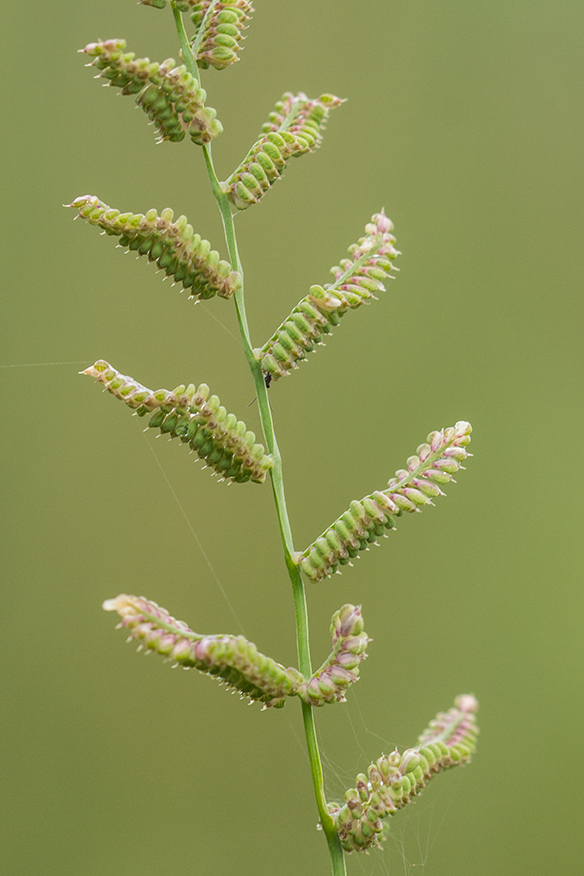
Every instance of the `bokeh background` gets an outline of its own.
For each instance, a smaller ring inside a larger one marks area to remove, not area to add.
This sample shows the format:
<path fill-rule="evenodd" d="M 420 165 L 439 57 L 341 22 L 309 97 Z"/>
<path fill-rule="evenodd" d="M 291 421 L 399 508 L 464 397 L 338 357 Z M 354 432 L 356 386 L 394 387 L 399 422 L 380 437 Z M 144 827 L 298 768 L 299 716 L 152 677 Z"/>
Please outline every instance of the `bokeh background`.
<path fill-rule="evenodd" d="M 359 683 L 345 705 L 318 712 L 329 796 L 339 798 L 358 772 L 383 750 L 411 744 L 434 713 L 468 690 L 480 698 L 481 744 L 473 766 L 444 775 L 395 820 L 384 852 L 348 859 L 350 876 L 582 873 L 582 469 L 579 458 L 582 431 L 583 5 L 575 0 L 424 0 L 317 0 L 259 0 L 241 64 L 203 79 L 226 130 L 213 148 L 219 175 L 225 178 L 254 140 L 274 102 L 284 90 L 333 91 L 348 101 L 332 115 L 321 151 L 292 164 L 263 202 L 237 219 L 253 339 L 259 346 L 313 282 L 322 282 L 382 204 L 395 222 L 402 272 L 380 301 L 347 317 L 325 349 L 271 391 L 296 545 L 304 548 L 354 499 L 382 486 L 431 429 L 470 419 L 475 457 L 438 507 L 401 523 L 397 532 L 339 578 L 308 588 L 314 660 L 329 652 L 329 616 L 346 601 L 361 603 L 373 643 Z M 282 559 L 269 486 L 219 484 L 174 445 L 145 435 L 126 409 L 76 372 L 101 356 L 151 387 L 207 381 L 226 406 L 260 429 L 231 304 L 217 299 L 196 308 L 142 261 L 136 263 L 59 205 L 87 192 L 132 212 L 170 205 L 222 250 L 221 227 L 198 150 L 189 143 L 157 145 L 142 113 L 95 82 L 75 50 L 94 39 L 124 36 L 130 50 L 159 59 L 178 54 L 171 14 L 117 0 L 8 3 L 3 12 L 3 276 L 1 357 L 3 521 L 2 743 L 2 872 L 9 876 L 153 876 L 160 873 L 327 874 L 330 867 L 313 800 L 297 701 L 265 714 L 228 696 L 209 679 L 138 658 L 99 603 L 119 592 L 144 593 L 202 632 L 242 632 L 285 665 L 296 663 L 292 599 Z"/>

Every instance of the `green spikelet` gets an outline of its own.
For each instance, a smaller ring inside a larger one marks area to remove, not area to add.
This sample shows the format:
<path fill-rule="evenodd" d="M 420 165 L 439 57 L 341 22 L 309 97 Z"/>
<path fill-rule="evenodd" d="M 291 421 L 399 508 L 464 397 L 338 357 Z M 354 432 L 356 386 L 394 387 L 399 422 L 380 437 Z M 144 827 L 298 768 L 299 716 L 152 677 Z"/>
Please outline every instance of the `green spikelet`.
<path fill-rule="evenodd" d="M 475 750 L 478 731 L 476 720 L 477 702 L 473 695 L 461 695 L 455 701 L 454 707 L 443 713 L 439 713 L 420 737 L 417 746 L 400 754 L 397 750 L 388 756 L 383 755 L 368 767 L 367 775 L 359 774 L 356 779 L 356 787 L 346 791 L 344 804 L 330 803 L 329 808 L 343 847 L 347 852 L 368 850 L 380 845 L 388 825 L 384 820 L 409 803 L 425 786 L 428 780 L 448 768 L 469 762 Z"/>
<path fill-rule="evenodd" d="M 330 109 L 343 102 L 340 98 L 327 94 L 310 101 L 303 92 L 296 95 L 286 93 L 269 117 L 269 121 L 263 127 L 264 135 L 257 140 L 239 166 L 227 180 L 220 186 L 237 209 L 242 210 L 257 202 L 275 181 L 280 178 L 289 158 L 296 157 L 311 151 L 320 145 L 323 131 Z"/>
<path fill-rule="evenodd" d="M 286 668 L 257 651 L 255 645 L 241 636 L 195 634 L 183 621 L 177 621 L 155 603 L 144 598 L 122 594 L 115 598 L 104 602 L 102 607 L 107 611 L 116 611 L 122 619 L 118 627 L 129 629 L 129 640 L 137 640 L 140 648 L 156 652 L 174 664 L 187 669 L 193 668 L 213 677 L 252 701 L 262 701 L 264 708 L 284 706 L 286 697 L 294 695 L 303 677 L 293 668 Z"/>
<path fill-rule="evenodd" d="M 111 393 L 124 402 L 140 416 L 153 413 L 148 425 L 173 438 L 177 437 L 186 444 L 222 478 L 241 483 L 250 480 L 262 484 L 273 463 L 271 455 L 266 455 L 263 446 L 255 442 L 255 433 L 247 430 L 244 422 L 227 413 L 217 396 L 211 395 L 207 384 L 176 387 L 172 392 L 164 389 L 152 391 L 127 376 L 121 374 L 104 360 L 98 360 L 94 365 L 84 370 L 82 374 L 96 378 Z"/>
<path fill-rule="evenodd" d="M 275 381 L 298 367 L 298 362 L 306 359 L 306 354 L 315 350 L 315 346 L 321 343 L 322 334 L 330 334 L 345 313 L 375 299 L 375 293 L 385 291 L 384 280 L 392 279 L 393 261 L 399 253 L 394 247 L 395 239 L 391 233 L 393 226 L 383 211 L 373 215 L 365 229 L 366 235 L 349 248 L 350 258 L 342 260 L 340 265 L 332 268 L 334 283 L 323 286 L 312 286 L 308 295 L 296 306 L 270 339 L 261 349 L 253 350 L 265 374 Z"/>
<path fill-rule="evenodd" d="M 152 62 L 147 58 L 137 59 L 134 53 L 125 53 L 126 41 L 119 39 L 89 43 L 82 51 L 94 59 L 92 65 L 101 71 L 98 78 L 105 78 L 109 85 L 121 88 L 124 95 L 134 94 L 136 103 L 141 106 L 154 123 L 158 133 L 158 141 L 169 140 L 175 142 L 183 140 L 187 133 L 198 146 L 209 143 L 223 131 L 222 125 L 216 118 L 216 110 L 205 106 L 206 93 L 188 72 L 184 65 L 176 66 L 174 59 L 170 58 L 161 63 Z"/>
<path fill-rule="evenodd" d="M 290 92 L 286 92 L 270 114 L 267 121 L 262 127 L 265 134 L 286 131 L 294 136 L 298 143 L 298 148 L 292 157 L 296 157 L 320 146 L 329 111 L 344 102 L 342 99 L 330 94 L 323 94 L 318 99 L 310 100 L 302 91 L 296 95 Z"/>
<path fill-rule="evenodd" d="M 219 70 L 227 67 L 239 60 L 238 53 L 246 24 L 254 10 L 249 0 L 220 0 L 216 2 L 209 0 L 192 4 L 192 20 L 197 29 L 192 47 L 198 66 L 205 69 L 211 66 Z"/>
<path fill-rule="evenodd" d="M 110 207 L 96 197 L 87 195 L 75 199 L 69 206 L 78 210 L 78 216 L 103 229 L 106 234 L 120 237 L 119 245 L 136 252 L 137 256 L 146 255 L 150 262 L 155 261 L 164 272 L 182 285 L 196 301 L 217 295 L 229 299 L 241 285 L 241 276 L 226 260 L 221 260 L 217 251 L 211 249 L 209 242 L 196 234 L 184 215 L 174 221 L 173 211 L 167 207 L 159 216 L 153 208 L 145 214 L 120 213 L 117 209 Z"/>
<path fill-rule="evenodd" d="M 303 552 L 294 554 L 294 560 L 311 580 L 317 581 L 326 576 L 330 577 L 340 564 L 350 564 L 351 559 L 355 557 L 389 529 L 395 528 L 395 520 L 405 512 L 417 512 L 425 505 L 433 504 L 432 499 L 443 494 L 440 487 L 453 480 L 453 475 L 462 467 L 462 462 L 471 455 L 464 449 L 470 441 L 471 426 L 468 422 L 460 421 L 453 427 L 430 433 L 426 443 L 419 446 L 416 454 L 407 460 L 408 470 L 397 470 L 395 478 L 390 479 L 387 490 L 375 492 L 359 501 L 353 501 L 349 509 L 312 544 Z"/>
<path fill-rule="evenodd" d="M 319 706 L 334 702 L 344 702 L 347 687 L 359 679 L 359 664 L 367 657 L 366 648 L 370 640 L 364 631 L 360 608 L 347 603 L 333 615 L 331 624 L 332 652 L 320 668 L 316 671 L 308 682 L 303 682 L 298 689 L 298 696 L 312 706 Z"/>

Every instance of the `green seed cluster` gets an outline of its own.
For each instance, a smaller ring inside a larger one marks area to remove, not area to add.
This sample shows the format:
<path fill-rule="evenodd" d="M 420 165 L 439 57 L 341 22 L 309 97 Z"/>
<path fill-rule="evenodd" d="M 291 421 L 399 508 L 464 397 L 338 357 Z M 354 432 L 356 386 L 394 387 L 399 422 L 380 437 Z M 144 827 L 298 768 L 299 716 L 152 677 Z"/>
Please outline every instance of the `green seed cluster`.
<path fill-rule="evenodd" d="M 206 69 L 210 66 L 220 70 L 225 68 L 239 60 L 238 53 L 246 24 L 254 10 L 249 0 L 221 0 L 213 4 L 211 0 L 204 0 L 193 5 L 192 20 L 197 29 L 193 44 L 193 50 L 199 67 Z"/>
<path fill-rule="evenodd" d="M 264 133 L 280 132 L 286 130 L 296 138 L 298 143 L 298 149 L 293 156 L 296 157 L 320 146 L 329 111 L 342 103 L 342 99 L 330 94 L 324 94 L 316 99 L 310 99 L 303 93 L 294 94 L 290 92 L 286 92 L 280 101 L 276 103 L 274 111 L 268 116 L 268 121 L 262 127 Z"/>
<path fill-rule="evenodd" d="M 196 634 L 184 623 L 176 620 L 156 604 L 144 598 L 123 594 L 104 603 L 104 609 L 117 612 L 123 620 L 120 626 L 130 630 L 130 639 L 138 639 L 142 645 L 184 668 L 193 668 L 217 678 L 251 699 L 263 702 L 265 707 L 282 707 L 289 696 L 298 696 L 312 707 L 334 702 L 344 702 L 347 686 L 359 679 L 359 664 L 366 656 L 365 649 L 370 640 L 364 632 L 360 608 L 347 604 L 333 615 L 331 626 L 333 650 L 323 665 L 308 681 L 296 668 L 287 668 L 258 652 L 256 647 L 242 636 Z"/>
<path fill-rule="evenodd" d="M 347 852 L 366 851 L 381 844 L 387 825 L 384 820 L 411 801 L 426 785 L 428 781 L 440 772 L 457 765 L 469 762 L 475 750 L 478 731 L 476 721 L 477 701 L 471 694 L 457 697 L 454 706 L 447 712 L 439 713 L 419 738 L 418 746 L 401 753 L 396 750 L 388 756 L 383 755 L 368 767 L 367 774 L 358 774 L 355 787 L 346 791 L 344 804 L 330 803 L 329 808 L 343 847 Z"/>
<path fill-rule="evenodd" d="M 103 603 L 104 610 L 117 612 L 122 619 L 119 627 L 128 629 L 130 633 L 129 640 L 137 640 L 140 647 L 156 652 L 174 664 L 187 669 L 193 668 L 218 680 L 251 700 L 264 703 L 264 708 L 284 706 L 286 697 L 294 695 L 302 677 L 296 669 L 284 667 L 259 652 L 255 645 L 241 636 L 195 634 L 183 621 L 178 621 L 155 603 L 144 598 L 122 594 Z"/>
<path fill-rule="evenodd" d="M 347 687 L 359 680 L 359 664 L 367 657 L 366 648 L 370 640 L 365 632 L 360 608 L 347 603 L 333 615 L 330 629 L 332 636 L 332 651 L 327 659 L 308 681 L 301 684 L 297 695 L 311 706 L 321 706 L 327 703 L 344 702 Z"/>
<path fill-rule="evenodd" d="M 359 501 L 351 502 L 350 508 L 311 545 L 304 552 L 295 554 L 294 559 L 310 580 L 317 581 L 330 576 L 340 565 L 348 564 L 387 530 L 395 528 L 397 518 L 405 512 L 417 512 L 425 505 L 433 505 L 432 499 L 443 494 L 441 487 L 451 481 L 455 473 L 463 467 L 462 462 L 470 456 L 465 448 L 470 441 L 471 425 L 465 421 L 460 421 L 453 427 L 430 433 L 426 442 L 418 447 L 416 455 L 410 457 L 407 462 L 408 468 L 398 470 L 385 491 L 377 491 Z"/>
<path fill-rule="evenodd" d="M 285 94 L 263 128 L 265 133 L 257 140 L 239 166 L 227 180 L 221 183 L 221 188 L 237 209 L 242 210 L 258 202 L 274 182 L 280 178 L 289 158 L 305 154 L 320 145 L 322 131 L 330 109 L 340 104 L 342 100 L 331 95 L 323 95 L 315 100 L 309 100 L 302 92 L 297 95 Z"/>
<path fill-rule="evenodd" d="M 306 360 L 306 354 L 315 351 L 317 346 L 323 344 L 322 335 L 330 335 L 335 327 L 339 325 L 342 314 L 336 306 L 338 299 L 327 294 L 322 287 L 313 286 L 307 296 L 299 302 L 265 345 L 261 348 L 254 349 L 255 358 L 261 363 L 264 374 L 274 381 L 289 373 L 291 369 L 297 369 L 299 361 Z"/>
<path fill-rule="evenodd" d="M 187 133 L 198 146 L 209 143 L 222 132 L 223 127 L 216 117 L 216 110 L 205 106 L 206 94 L 183 65 L 175 66 L 175 60 L 170 58 L 161 63 L 151 61 L 147 58 L 136 58 L 134 53 L 125 53 L 126 41 L 119 39 L 89 43 L 82 51 L 95 60 L 91 63 L 101 71 L 100 77 L 108 80 L 108 84 L 120 88 L 123 95 L 135 95 L 136 103 L 141 106 L 156 126 L 159 141 L 168 140 L 175 142 L 183 140 Z"/>
<path fill-rule="evenodd" d="M 206 69 L 210 66 L 220 70 L 225 68 L 239 60 L 238 54 L 246 24 L 254 10 L 250 0 L 176 0 L 175 5 L 180 12 L 191 12 L 191 18 L 196 29 L 192 42 L 192 50 L 199 67 Z M 167 0 L 140 0 L 141 4 L 163 9 L 166 5 Z"/>
<path fill-rule="evenodd" d="M 109 235 L 120 237 L 119 245 L 136 252 L 137 256 L 146 255 L 149 261 L 153 261 L 169 276 L 179 283 L 197 300 L 210 298 L 216 295 L 229 299 L 241 285 L 241 275 L 233 270 L 227 261 L 221 260 L 217 251 L 211 249 L 210 242 L 197 235 L 183 214 L 175 222 L 173 210 L 166 208 L 159 216 L 154 208 L 143 214 L 121 213 L 116 209 L 110 207 L 95 196 L 88 195 L 77 198 L 69 206 L 76 208 L 80 217 L 101 228 Z"/>
<path fill-rule="evenodd" d="M 395 269 L 393 261 L 399 254 L 394 245 L 396 240 L 391 233 L 393 226 L 383 211 L 373 215 L 365 229 L 366 235 L 349 248 L 350 257 L 331 269 L 335 282 L 322 287 L 317 285 L 311 287 L 309 295 L 302 299 L 263 347 L 254 351 L 265 374 L 275 381 L 298 367 L 298 362 L 306 359 L 306 354 L 315 350 L 316 345 L 322 343 L 322 334 L 330 334 L 345 313 L 375 299 L 376 293 L 385 291 L 384 280 L 391 279 L 391 271 Z"/>
<path fill-rule="evenodd" d="M 255 433 L 247 430 L 245 423 L 226 411 L 217 396 L 211 395 L 208 385 L 181 385 L 170 391 L 163 389 L 152 391 L 131 378 L 120 373 L 104 360 L 98 360 L 95 364 L 81 373 L 96 378 L 111 393 L 124 402 L 140 416 L 153 414 L 147 426 L 158 429 L 171 438 L 177 437 L 186 444 L 222 478 L 241 483 L 251 480 L 257 483 L 263 483 L 273 463 L 272 455 L 266 455 L 263 446 L 255 441 Z"/>

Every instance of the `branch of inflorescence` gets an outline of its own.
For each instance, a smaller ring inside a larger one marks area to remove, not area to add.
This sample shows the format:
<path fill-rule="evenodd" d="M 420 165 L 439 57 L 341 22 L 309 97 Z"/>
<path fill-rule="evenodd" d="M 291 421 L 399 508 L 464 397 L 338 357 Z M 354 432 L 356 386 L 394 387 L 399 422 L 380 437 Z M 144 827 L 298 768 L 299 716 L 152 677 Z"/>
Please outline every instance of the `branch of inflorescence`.
<path fill-rule="evenodd" d="M 308 678 L 312 673 L 309 645 L 309 631 L 305 590 L 299 567 L 291 560 L 294 549 L 285 498 L 281 457 L 276 438 L 268 397 L 268 393 L 261 366 L 253 354 L 245 308 L 243 272 L 238 251 L 233 218 L 227 196 L 221 189 L 214 167 L 210 145 L 204 145 L 203 151 L 211 186 L 219 208 L 223 224 L 226 243 L 232 265 L 242 276 L 242 287 L 234 294 L 238 322 L 246 358 L 253 377 L 262 427 L 268 450 L 273 455 L 274 463 L 270 472 L 273 492 L 282 540 L 286 565 L 292 585 L 296 619 L 297 646 L 300 671 Z M 327 840 L 331 860 L 333 876 L 346 876 L 345 859 L 339 838 L 328 810 L 324 790 L 323 773 L 316 732 L 313 707 L 302 702 L 302 712 L 311 770 L 320 821 Z M 182 59 L 189 73 L 199 82 L 200 78 L 198 68 L 185 31 L 182 15 L 171 0 L 171 6 L 180 44 Z"/>

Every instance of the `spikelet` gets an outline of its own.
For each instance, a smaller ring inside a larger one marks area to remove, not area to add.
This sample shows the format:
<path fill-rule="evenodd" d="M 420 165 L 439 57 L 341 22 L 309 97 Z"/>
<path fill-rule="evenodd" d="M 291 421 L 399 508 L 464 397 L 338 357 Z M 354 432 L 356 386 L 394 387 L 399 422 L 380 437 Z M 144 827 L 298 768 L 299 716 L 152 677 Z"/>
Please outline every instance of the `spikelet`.
<path fill-rule="evenodd" d="M 241 285 L 241 276 L 226 260 L 221 260 L 216 250 L 211 250 L 210 243 L 196 234 L 183 214 L 175 222 L 173 210 L 165 208 L 160 215 L 153 208 L 145 214 L 120 213 L 117 209 L 110 207 L 95 196 L 86 195 L 76 198 L 69 206 L 78 210 L 78 216 L 103 229 L 108 235 L 120 237 L 119 245 L 136 252 L 138 256 L 146 255 L 149 261 L 155 261 L 164 272 L 182 285 L 196 301 L 217 296 L 229 299 Z"/>
<path fill-rule="evenodd" d="M 479 705 L 473 695 L 461 695 L 455 701 L 454 707 L 447 712 L 438 714 L 419 738 L 417 746 L 400 753 L 396 750 L 388 756 L 383 755 L 368 767 L 367 774 L 358 774 L 355 787 L 346 791 L 344 804 L 331 803 L 328 807 L 343 847 L 347 852 L 364 851 L 380 846 L 387 826 L 384 820 L 409 803 L 425 786 L 428 780 L 448 768 L 469 762 L 475 750 L 478 731 L 475 715 Z"/>
<path fill-rule="evenodd" d="M 294 668 L 286 668 L 257 651 L 256 646 L 242 636 L 222 635 L 202 635 L 194 633 L 184 622 L 176 620 L 154 602 L 138 597 L 122 594 L 113 599 L 107 600 L 103 603 L 104 610 L 117 612 L 122 619 L 120 627 L 128 629 L 130 633 L 129 640 L 137 640 L 140 647 L 156 652 L 174 664 L 187 668 L 194 668 L 218 680 L 251 700 L 264 703 L 264 708 L 284 706 L 286 697 L 294 695 L 303 677 Z"/>
<path fill-rule="evenodd" d="M 239 60 L 238 53 L 246 24 L 254 10 L 249 0 L 219 0 L 215 3 L 210 0 L 203 0 L 192 5 L 193 10 L 191 18 L 197 28 L 192 47 L 198 66 L 205 69 L 211 66 L 218 70 L 223 69 Z"/>
<path fill-rule="evenodd" d="M 213 108 L 205 106 L 206 94 L 183 65 L 175 66 L 175 60 L 170 58 L 161 63 L 151 61 L 147 58 L 137 59 L 134 53 L 125 53 L 126 41 L 119 39 L 89 43 L 82 51 L 95 59 L 91 64 L 101 71 L 99 76 L 108 80 L 109 85 L 121 88 L 124 95 L 134 94 L 137 105 L 141 106 L 154 123 L 158 134 L 158 142 L 165 140 L 176 142 L 183 140 L 187 133 L 198 146 L 209 143 L 222 132 L 223 128 Z"/>
<path fill-rule="evenodd" d="M 340 265 L 332 268 L 334 283 L 323 286 L 312 286 L 308 295 L 300 301 L 266 344 L 254 352 L 265 374 L 275 381 L 298 367 L 298 361 L 305 360 L 307 352 L 312 352 L 320 342 L 323 334 L 330 334 L 345 313 L 375 299 L 377 292 L 385 291 L 384 280 L 391 279 L 391 271 L 395 269 L 392 261 L 400 254 L 394 247 L 395 239 L 391 233 L 393 226 L 382 210 L 373 216 L 365 228 L 366 235 L 349 248 L 350 258 L 342 260 Z"/>
<path fill-rule="evenodd" d="M 287 92 L 270 115 L 269 120 L 263 127 L 264 135 L 257 140 L 239 166 L 227 180 L 221 183 L 222 189 L 237 209 L 243 210 L 257 202 L 275 181 L 280 178 L 289 158 L 296 157 L 311 151 L 321 144 L 323 130 L 330 110 L 344 101 L 328 93 L 310 101 L 303 92 L 296 95 Z"/>
<path fill-rule="evenodd" d="M 452 480 L 455 473 L 463 467 L 462 462 L 471 455 L 465 448 L 470 441 L 471 426 L 468 422 L 460 421 L 453 427 L 430 433 L 425 444 L 418 446 L 416 454 L 407 460 L 407 470 L 398 470 L 395 477 L 388 482 L 388 488 L 352 502 L 349 509 L 303 552 L 297 552 L 293 558 L 310 580 L 318 581 L 326 576 L 330 577 L 340 564 L 347 564 L 388 529 L 395 529 L 395 519 L 405 512 L 417 512 L 425 505 L 433 504 L 432 499 L 443 494 L 440 488 Z"/>
<path fill-rule="evenodd" d="M 332 652 L 320 668 L 315 672 L 308 682 L 303 682 L 298 689 L 298 696 L 312 706 L 319 706 L 334 702 L 344 702 L 347 687 L 359 679 L 359 664 L 367 657 L 366 648 L 370 640 L 364 631 L 360 607 L 347 604 L 333 615 L 330 629 L 332 636 Z"/>
<path fill-rule="evenodd" d="M 96 378 L 111 393 L 124 402 L 140 416 L 153 413 L 148 425 L 173 438 L 178 437 L 223 478 L 241 483 L 250 480 L 262 484 L 273 463 L 272 455 L 266 455 L 263 446 L 255 442 L 255 433 L 246 429 L 245 423 L 226 411 L 217 396 L 211 395 L 208 385 L 202 384 L 197 388 L 194 384 L 177 386 L 173 391 L 162 389 L 153 391 L 117 371 L 106 361 L 98 360 L 95 364 L 79 373 Z"/>

